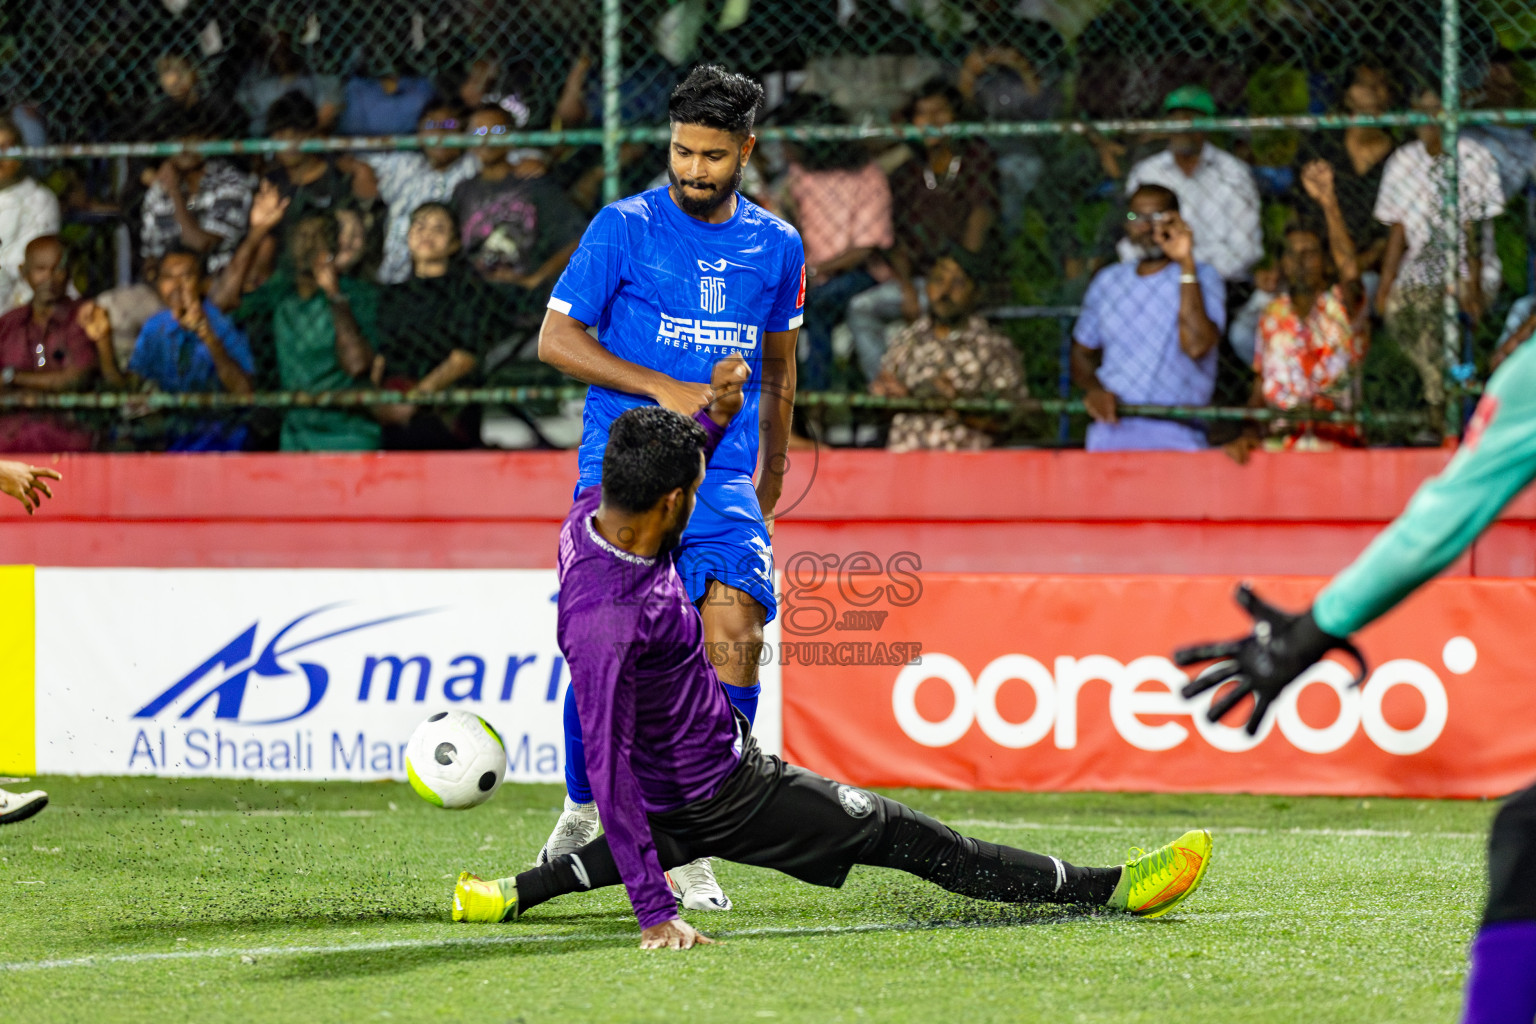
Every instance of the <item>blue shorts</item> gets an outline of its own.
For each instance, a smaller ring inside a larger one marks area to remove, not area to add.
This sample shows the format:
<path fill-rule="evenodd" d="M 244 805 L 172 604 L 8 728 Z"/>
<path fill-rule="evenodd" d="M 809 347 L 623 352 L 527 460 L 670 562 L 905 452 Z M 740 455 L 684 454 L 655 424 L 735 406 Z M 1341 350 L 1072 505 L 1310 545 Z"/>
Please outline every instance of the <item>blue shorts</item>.
<path fill-rule="evenodd" d="M 705 596 L 709 579 L 715 579 L 754 598 L 766 609 L 766 622 L 776 618 L 777 607 L 772 578 L 773 565 L 771 544 L 751 477 L 734 473 L 718 481 L 707 478 L 698 491 L 694 512 L 677 548 L 675 563 L 691 601 L 697 602 Z"/>

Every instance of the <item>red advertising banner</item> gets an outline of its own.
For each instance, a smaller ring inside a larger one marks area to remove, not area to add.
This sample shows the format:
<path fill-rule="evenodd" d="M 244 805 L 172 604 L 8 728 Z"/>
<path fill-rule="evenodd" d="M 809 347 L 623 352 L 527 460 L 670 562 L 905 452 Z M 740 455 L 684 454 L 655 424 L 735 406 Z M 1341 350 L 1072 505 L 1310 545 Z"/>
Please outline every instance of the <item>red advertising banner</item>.
<path fill-rule="evenodd" d="M 1529 667 L 1529 632 L 1536 621 L 1536 581 L 1453 579 L 1433 583 L 1359 637 L 1373 671 L 1363 688 L 1350 689 L 1351 672 L 1343 663 L 1323 662 L 1286 693 L 1256 739 L 1242 731 L 1236 714 L 1219 726 L 1205 721 L 1210 695 L 1189 703 L 1176 693 L 1185 677 L 1169 656 L 1179 645 L 1238 636 L 1252 625 L 1232 600 L 1236 578 L 1065 576 L 914 573 L 867 556 L 868 565 L 785 566 L 782 646 L 785 755 L 794 762 L 860 785 L 978 789 L 1180 791 L 1463 797 L 1500 796 L 1536 780 L 1536 681 Z M 1260 593 L 1284 607 L 1303 608 L 1325 581 L 1286 577 L 1253 580 Z"/>

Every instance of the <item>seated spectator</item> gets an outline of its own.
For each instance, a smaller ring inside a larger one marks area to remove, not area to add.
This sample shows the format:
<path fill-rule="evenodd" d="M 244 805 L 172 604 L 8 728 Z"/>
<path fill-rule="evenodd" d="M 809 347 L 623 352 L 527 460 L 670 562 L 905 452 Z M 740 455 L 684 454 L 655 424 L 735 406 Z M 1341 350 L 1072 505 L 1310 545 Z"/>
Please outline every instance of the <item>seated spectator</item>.
<path fill-rule="evenodd" d="M 150 318 L 141 330 L 128 366 L 129 372 L 158 390 L 172 393 L 205 392 L 251 393 L 254 364 L 247 337 L 222 311 L 204 297 L 203 257 L 189 249 L 179 248 L 167 252 L 159 261 L 156 289 L 166 308 Z M 241 449 L 247 431 L 244 425 L 214 414 L 173 415 L 167 433 L 167 451 L 212 451 Z"/>
<path fill-rule="evenodd" d="M 383 223 L 387 212 L 373 202 L 364 207 L 362 201 L 341 204 L 334 212 L 338 227 L 338 248 L 335 261 L 338 273 L 344 276 L 352 276 L 377 284 L 377 276 L 382 254 Z"/>
<path fill-rule="evenodd" d="M 1027 397 L 1021 358 L 1012 341 L 974 313 L 985 266 L 981 257 L 958 247 L 935 263 L 925 281 L 929 312 L 898 332 L 883 356 L 880 372 L 870 386 L 871 393 L 879 396 L 955 399 Z M 950 451 L 981 450 L 992 446 L 1000 426 L 995 418 L 967 415 L 951 410 L 940 413 L 896 413 L 892 422 L 887 446 L 893 451 L 932 449 Z"/>
<path fill-rule="evenodd" d="M 408 134 L 414 130 L 434 99 L 435 89 L 430 81 L 421 77 L 402 76 L 396 60 L 388 47 L 375 45 L 369 51 L 373 65 L 369 75 L 350 78 L 345 84 L 339 132 L 347 136 Z"/>
<path fill-rule="evenodd" d="M 1353 243 L 1333 186 L 1333 168 L 1321 159 L 1303 167 L 1300 184 L 1325 217 L 1328 251 L 1315 225 L 1301 220 L 1287 230 L 1281 265 L 1284 290 L 1269 303 L 1259 320 L 1254 364 L 1257 373 L 1251 405 L 1279 410 L 1352 411 L 1359 382 L 1357 372 L 1365 354 L 1369 336 L 1368 310 Z M 1355 425 L 1329 422 L 1302 423 L 1274 420 L 1269 423 L 1267 447 L 1315 450 L 1362 443 Z M 1260 442 L 1260 431 L 1251 431 L 1226 446 L 1227 452 L 1241 463 Z"/>
<path fill-rule="evenodd" d="M 277 100 L 291 92 L 299 92 L 315 106 L 318 131 L 328 134 L 336 125 L 342 102 L 341 86 L 338 77 L 311 73 L 292 45 L 291 36 L 288 32 L 276 32 L 273 37 L 265 59 L 250 69 L 237 87 L 236 99 L 249 119 L 248 130 L 252 137 L 265 136 L 272 130 L 267 121 L 268 112 Z"/>
<path fill-rule="evenodd" d="M 1178 212 L 1197 240 L 1196 259 L 1213 267 L 1226 283 L 1245 282 L 1263 251 L 1259 198 L 1250 167 L 1240 159 L 1210 144 L 1204 131 L 1188 131 L 1172 134 L 1167 150 L 1134 164 L 1126 181 L 1126 194 L 1133 194 L 1141 185 L 1154 184 L 1170 190 L 1178 197 Z M 1168 94 L 1162 107 L 1171 118 L 1216 117 L 1216 104 L 1209 91 L 1200 85 L 1184 85 Z M 1136 259 L 1122 242 L 1121 259 Z"/>
<path fill-rule="evenodd" d="M 831 384 L 833 328 L 843 317 L 851 298 L 877 285 L 869 267 L 874 256 L 894 245 L 890 185 L 863 145 L 843 142 L 812 142 L 799 147 L 798 159 L 791 162 L 786 183 L 787 198 L 806 250 L 806 291 L 798 386 L 807 391 L 826 391 Z M 831 123 L 846 123 L 846 116 L 832 107 L 819 119 Z"/>
<path fill-rule="evenodd" d="M 377 289 L 369 283 L 336 273 L 334 255 L 338 242 L 337 220 L 331 213 L 314 211 L 288 233 L 289 258 L 266 283 L 243 297 L 245 279 L 265 238 L 282 220 L 287 204 L 269 183 L 262 184 L 252 207 L 251 230 L 210 295 L 216 308 L 235 311 L 236 322 L 258 325 L 269 333 L 275 348 L 279 381 L 282 389 L 312 393 L 366 387 L 377 344 Z M 279 447 L 285 451 L 376 450 L 380 444 L 380 426 L 368 411 L 339 409 L 289 409 L 284 416 Z"/>
<path fill-rule="evenodd" d="M 1315 160 L 1323 160 L 1332 167 L 1338 201 L 1357 254 L 1357 262 L 1369 296 L 1374 297 L 1389 230 L 1372 215 L 1386 162 L 1397 142 L 1387 130 L 1376 127 L 1351 126 L 1343 131 L 1319 131 L 1309 136 L 1300 150 L 1298 170 Z M 1391 81 L 1383 69 L 1371 62 L 1363 62 L 1354 68 L 1351 81 L 1343 96 L 1343 112 L 1355 116 L 1377 116 L 1389 111 L 1392 101 Z M 1323 220 L 1323 212 L 1302 193 L 1297 204 L 1308 219 Z"/>
<path fill-rule="evenodd" d="M 1446 402 L 1443 381 L 1445 323 L 1444 312 L 1445 276 L 1449 246 L 1442 229 L 1442 204 L 1448 160 L 1438 124 L 1417 125 L 1417 139 L 1393 152 L 1385 167 L 1373 216 L 1390 227 L 1375 307 L 1386 319 L 1386 328 L 1422 378 L 1425 398 L 1436 421 Z M 1462 310 L 1476 322 L 1501 285 L 1503 272 L 1496 252 L 1478 224 L 1498 216 L 1505 209 L 1496 163 L 1486 148 L 1463 135 L 1459 140 L 1458 213 L 1465 226 L 1457 241 L 1459 298 Z M 1415 99 L 1415 110 L 1436 115 L 1441 109 L 1437 92 L 1425 88 Z"/>
<path fill-rule="evenodd" d="M 378 195 L 388 206 L 388 221 L 385 238 L 384 257 L 379 273 L 379 282 L 396 285 L 411 275 L 411 260 L 407 242 L 407 235 L 412 212 L 423 203 L 449 201 L 459 184 L 474 177 L 480 166 L 476 156 L 463 149 L 438 146 L 424 146 L 421 150 L 364 154 L 361 158 L 376 174 Z M 435 105 L 423 113 L 417 128 L 424 137 L 438 139 L 444 133 L 460 133 L 467 127 L 463 113 L 455 106 Z"/>
<path fill-rule="evenodd" d="M 1461 129 L 1464 136 L 1481 144 L 1490 152 L 1498 166 L 1502 192 L 1507 203 L 1522 193 L 1536 171 L 1536 140 L 1529 125 L 1467 125 Z M 1500 48 L 1491 56 L 1481 92 L 1474 105 L 1481 109 L 1528 109 L 1531 105 L 1531 97 L 1521 80 L 1520 69 L 1524 62 L 1520 56 L 1505 48 Z"/>
<path fill-rule="evenodd" d="M 151 105 L 133 134 L 142 137 L 173 118 L 194 126 L 211 138 L 244 134 L 244 121 L 227 101 L 207 91 L 197 68 L 188 57 L 175 53 L 166 53 L 157 58 L 154 65 L 161 94 Z"/>
<path fill-rule="evenodd" d="M 484 352 L 498 339 L 504 324 L 496 294 L 483 282 L 462 257 L 459 224 L 450 206 L 435 202 L 418 207 L 411 217 L 408 241 L 413 265 L 412 276 L 405 282 L 382 289 L 379 305 L 380 346 L 372 374 L 376 384 L 395 390 L 431 393 L 447 389 L 475 371 Z M 378 410 L 384 426 L 384 446 L 391 449 L 467 448 L 476 439 L 470 425 L 447 421 L 439 407 L 400 405 Z"/>
<path fill-rule="evenodd" d="M 246 230 L 252 195 L 251 180 L 226 159 L 206 157 L 198 152 L 183 152 L 162 161 L 144 198 L 141 237 L 141 255 L 157 259 L 174 246 L 184 247 L 204 255 L 209 272 L 217 272 L 227 265 Z M 205 141 L 214 137 L 206 129 L 177 115 L 161 126 L 160 137 L 186 143 Z"/>
<path fill-rule="evenodd" d="M 310 212 L 317 211 L 339 212 L 344 207 L 351 209 L 362 219 L 365 236 L 378 225 L 378 244 L 382 248 L 382 230 L 386 211 L 377 197 L 377 183 L 371 167 L 349 154 L 303 152 L 299 150 L 284 150 L 274 154 L 275 167 L 266 177 L 289 202 L 287 213 L 278 233 L 271 236 L 275 251 L 281 251 L 283 240 L 280 236 Z M 281 96 L 273 103 L 266 116 L 269 137 L 283 141 L 301 141 L 321 136 L 316 106 L 303 94 L 296 91 Z"/>
<path fill-rule="evenodd" d="M 0 389 L 52 393 L 88 391 L 99 373 L 110 387 L 121 387 L 124 383 L 113 354 L 110 323 L 105 312 L 93 303 L 71 301 L 66 295 L 66 252 L 57 236 L 44 234 L 26 245 L 20 271 L 32 294 L 28 304 L 0 316 Z M 93 446 L 93 432 L 67 412 L 11 412 L 0 416 L 0 451 L 33 453 L 87 451 Z"/>
<path fill-rule="evenodd" d="M 27 175 L 22 160 L 3 158 L 0 162 L 0 312 L 13 309 L 30 301 L 32 297 L 23 275 L 19 274 L 28 244 L 36 238 L 58 232 L 61 223 L 59 202 L 51 191 Z M 24 145 L 20 129 L 8 118 L 0 116 L 0 148 Z"/>
<path fill-rule="evenodd" d="M 932 136 L 889 176 L 895 220 L 895 246 L 888 257 L 893 278 L 851 299 L 846 320 L 853 334 L 855 354 L 867 380 L 875 379 L 884 351 L 886 325 L 898 319 L 913 321 L 923 312 L 926 296 L 922 280 L 935 261 L 957 244 L 971 252 L 981 252 L 990 236 L 998 215 L 998 190 L 993 153 L 980 139 L 955 140 Z M 932 79 L 920 89 L 909 105 L 908 121 L 915 127 L 938 127 L 956 122 L 963 105 L 959 92 L 941 79 Z"/>
<path fill-rule="evenodd" d="M 1179 213 L 1180 201 L 1169 188 L 1143 184 L 1131 195 L 1125 236 L 1138 260 L 1108 265 L 1095 276 L 1083 301 L 1081 314 L 1073 330 L 1072 376 L 1083 391 L 1090 419 L 1086 442 L 1088 451 L 1137 450 L 1200 450 L 1208 446 L 1202 427 L 1171 420 L 1119 416 L 1119 404 L 1197 406 L 1209 404 L 1215 384 L 1216 350 L 1225 321 L 1225 287 L 1214 267 L 1194 259 L 1195 238 Z"/>
<path fill-rule="evenodd" d="M 452 194 L 452 205 L 462 226 L 462 245 L 469 262 L 484 279 L 501 287 L 502 294 L 520 311 L 542 311 L 550 290 L 574 252 L 585 225 L 585 218 L 555 181 L 546 174 L 548 157 L 546 150 L 484 147 L 471 150 L 480 174 L 457 185 Z M 483 106 L 471 115 L 468 129 L 475 135 L 492 137 L 513 130 L 513 117 L 499 106 Z"/>

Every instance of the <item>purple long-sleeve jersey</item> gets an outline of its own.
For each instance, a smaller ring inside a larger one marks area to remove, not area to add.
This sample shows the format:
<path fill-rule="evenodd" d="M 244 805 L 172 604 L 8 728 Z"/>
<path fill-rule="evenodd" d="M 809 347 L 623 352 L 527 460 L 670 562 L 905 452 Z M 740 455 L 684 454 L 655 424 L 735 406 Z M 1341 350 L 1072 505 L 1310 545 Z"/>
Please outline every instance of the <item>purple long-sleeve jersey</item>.
<path fill-rule="evenodd" d="M 740 761 L 741 745 L 729 700 L 704 649 L 702 618 L 691 602 L 668 554 L 644 559 L 605 541 L 592 521 L 601 499 L 600 485 L 581 490 L 563 525 L 559 545 L 558 642 L 568 664 L 583 732 L 589 779 L 614 858 L 642 929 L 676 918 L 675 902 L 666 885 L 647 816 L 712 796 Z M 725 432 L 701 413 L 710 441 L 706 453 L 715 447 Z"/>

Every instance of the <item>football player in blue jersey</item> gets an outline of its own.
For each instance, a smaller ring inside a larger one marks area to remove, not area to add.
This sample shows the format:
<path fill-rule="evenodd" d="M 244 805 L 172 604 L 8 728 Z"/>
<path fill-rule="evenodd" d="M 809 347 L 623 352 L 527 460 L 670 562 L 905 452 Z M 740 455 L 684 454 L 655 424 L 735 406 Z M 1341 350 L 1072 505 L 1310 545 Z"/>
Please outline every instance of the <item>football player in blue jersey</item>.
<path fill-rule="evenodd" d="M 750 366 L 744 406 L 712 459 L 692 518 L 674 557 L 678 571 L 703 620 L 705 642 L 732 703 L 750 720 L 755 716 L 764 625 L 775 617 L 770 524 L 781 493 L 795 388 L 795 353 L 804 300 L 804 251 L 797 230 L 736 191 L 756 140 L 753 128 L 764 90 L 749 78 L 709 64 L 695 69 L 670 97 L 669 184 L 619 201 L 598 212 L 553 291 L 539 339 L 540 359 L 588 385 L 576 493 L 599 482 L 610 425 L 623 411 L 651 403 L 691 416 L 713 402 L 712 371 L 720 360 L 739 354 Z M 598 815 L 586 774 L 579 717 L 569 690 L 565 706 L 567 796 L 564 812 L 539 857 L 540 864 L 580 848 L 598 834 Z M 731 906 L 704 859 L 668 872 L 674 894 L 691 910 L 726 910 Z"/>

